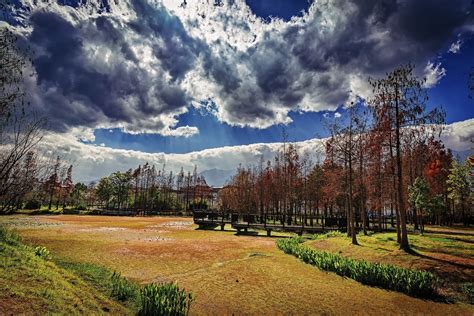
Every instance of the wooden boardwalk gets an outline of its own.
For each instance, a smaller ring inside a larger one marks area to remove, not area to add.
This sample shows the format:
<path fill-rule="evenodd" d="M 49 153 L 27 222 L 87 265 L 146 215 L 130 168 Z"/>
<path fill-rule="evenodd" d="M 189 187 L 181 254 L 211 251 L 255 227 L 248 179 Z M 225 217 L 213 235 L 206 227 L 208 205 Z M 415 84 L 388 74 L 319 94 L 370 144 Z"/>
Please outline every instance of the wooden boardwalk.
<path fill-rule="evenodd" d="M 301 235 L 304 233 L 314 234 L 319 233 L 323 233 L 329 231 L 336 231 L 340 229 L 339 227 L 325 227 L 320 225 L 316 226 L 291 225 L 268 224 L 252 223 L 238 222 L 234 222 L 230 225 L 240 233 L 242 230 L 246 232 L 250 229 L 262 230 L 266 230 L 267 236 L 271 236 L 271 232 L 274 231 L 293 232 Z"/>
<path fill-rule="evenodd" d="M 248 232 L 249 229 L 258 230 L 264 230 L 267 232 L 267 236 L 271 236 L 272 231 L 293 232 L 301 235 L 304 233 L 314 234 L 345 229 L 344 221 L 347 219 L 328 218 L 323 220 L 318 218 L 322 223 L 328 223 L 331 225 L 324 225 L 317 222 L 311 221 L 311 225 L 305 224 L 301 221 L 297 224 L 287 224 L 283 221 L 277 221 L 274 216 L 272 221 L 267 221 L 267 219 L 259 215 L 247 214 L 243 215 L 236 213 L 213 211 L 196 211 L 193 213 L 194 223 L 200 226 L 198 228 L 209 229 L 213 229 L 220 226 L 223 231 L 226 224 L 230 224 L 233 228 L 237 230 L 237 233 Z M 294 219 L 293 223 L 297 223 Z"/>

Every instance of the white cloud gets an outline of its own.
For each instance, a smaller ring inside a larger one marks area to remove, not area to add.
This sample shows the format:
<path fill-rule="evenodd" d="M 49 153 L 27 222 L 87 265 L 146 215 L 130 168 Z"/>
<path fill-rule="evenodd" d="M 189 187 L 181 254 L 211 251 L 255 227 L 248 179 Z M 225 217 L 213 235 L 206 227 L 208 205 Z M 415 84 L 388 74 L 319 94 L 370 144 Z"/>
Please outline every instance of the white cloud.
<path fill-rule="evenodd" d="M 193 171 L 194 165 L 198 166 L 199 171 L 214 169 L 233 170 L 240 164 L 244 166 L 257 163 L 262 154 L 265 160 L 273 159 L 274 155 L 281 149 L 282 143 L 263 143 L 240 146 L 230 146 L 181 154 L 148 153 L 132 150 L 116 149 L 84 143 L 77 139 L 77 135 L 60 133 L 49 133 L 44 137 L 40 147 L 41 151 L 60 155 L 74 164 L 74 181 L 91 181 L 110 174 L 118 170 L 124 171 L 147 162 L 158 165 L 165 164 L 167 169 L 177 172 L 182 167 L 186 170 Z M 473 146 L 471 141 L 474 137 L 474 119 L 468 120 L 447 125 L 441 138 L 447 147 L 457 151 L 467 151 Z M 309 140 L 295 143 L 301 155 L 307 154 L 315 161 L 324 157 L 324 139 L 311 139 Z"/>
<path fill-rule="evenodd" d="M 459 38 L 457 41 L 452 43 L 448 51 L 449 52 L 455 54 L 456 54 L 461 51 L 460 50 L 462 45 L 462 42 Z"/>
<path fill-rule="evenodd" d="M 32 43 L 43 62 L 55 59 L 37 69 L 44 71 L 41 82 L 37 82 L 34 105 L 54 121 L 53 127 L 63 132 L 78 126 L 93 128 L 119 128 L 128 133 L 158 133 L 165 136 L 190 136 L 198 132 L 196 127 L 176 127 L 180 116 L 194 104 L 197 108 L 203 100 L 210 100 L 214 104 L 212 113 L 221 121 L 234 126 L 267 127 L 291 122 L 290 112 L 334 111 L 338 106 L 357 99 L 370 97 L 371 89 L 367 82 L 368 76 L 379 77 L 407 60 L 424 66 L 452 37 L 453 32 L 473 28 L 464 11 L 469 8 L 470 0 L 456 0 L 456 5 L 446 7 L 427 1 L 397 5 L 397 1 L 356 1 L 328 0 L 314 1 L 303 15 L 287 21 L 276 19 L 265 21 L 254 14 L 244 0 L 223 1 L 223 6 L 216 6 L 210 0 L 188 0 L 185 9 L 179 0 L 125 0 L 115 1 L 87 0 L 78 7 L 57 4 L 66 1 L 50 0 L 19 0 L 25 7 L 14 12 L 21 32 Z M 434 86 L 447 72 L 440 64 L 428 63 L 425 72 L 428 87 Z M 412 17 L 424 7 L 431 16 L 414 23 Z M 78 46 L 68 54 L 55 48 L 64 43 Z M 68 76 L 61 77 L 62 71 L 55 72 L 55 67 L 69 69 Z M 438 36 L 427 37 L 423 33 L 426 29 Z M 445 17 L 447 22 L 442 24 L 436 22 Z M 451 47 L 456 51 L 459 40 Z"/>
<path fill-rule="evenodd" d="M 446 69 L 442 67 L 441 63 L 433 64 L 435 63 L 430 62 L 429 61 L 424 70 L 424 75 L 426 79 L 426 81 L 424 85 L 426 88 L 430 88 L 436 86 L 441 79 L 446 75 Z"/>
<path fill-rule="evenodd" d="M 453 150 L 458 151 L 473 151 L 474 147 L 474 118 L 466 120 L 447 125 L 443 131 L 441 138 L 447 147 Z"/>

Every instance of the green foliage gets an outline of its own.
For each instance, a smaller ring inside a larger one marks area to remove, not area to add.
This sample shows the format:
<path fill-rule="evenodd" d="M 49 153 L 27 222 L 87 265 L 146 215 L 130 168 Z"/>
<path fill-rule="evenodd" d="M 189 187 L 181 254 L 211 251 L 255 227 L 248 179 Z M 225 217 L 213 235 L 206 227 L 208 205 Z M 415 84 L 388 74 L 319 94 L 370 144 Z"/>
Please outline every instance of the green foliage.
<path fill-rule="evenodd" d="M 21 242 L 21 240 L 18 234 L 17 234 L 11 230 L 1 225 L 0 226 L 0 242 L 2 242 L 11 245 L 19 245 Z"/>
<path fill-rule="evenodd" d="M 189 209 L 194 210 L 203 210 L 208 209 L 208 204 L 207 200 L 203 200 L 197 199 L 195 200 L 190 202 L 189 205 Z"/>
<path fill-rule="evenodd" d="M 72 204 L 77 206 L 86 204 L 86 199 L 87 187 L 85 184 L 81 183 L 76 183 L 78 184 L 75 184 L 72 190 L 71 195 Z"/>
<path fill-rule="evenodd" d="M 461 288 L 462 292 L 466 295 L 470 304 L 474 304 L 474 283 L 463 283 L 461 286 Z"/>
<path fill-rule="evenodd" d="M 447 185 L 448 183 L 448 197 L 453 200 L 456 205 L 464 204 L 469 197 L 470 191 L 470 186 L 469 182 L 470 174 L 470 167 L 468 161 L 463 165 L 454 160 L 448 176 Z"/>
<path fill-rule="evenodd" d="M 304 262 L 316 266 L 322 270 L 334 272 L 339 275 L 350 278 L 367 285 L 374 286 L 405 293 L 412 296 L 427 297 L 433 294 L 437 279 L 432 273 L 423 271 L 411 270 L 390 265 L 375 263 L 343 257 L 343 256 L 326 252 L 321 252 L 311 248 L 301 245 L 302 238 L 292 238 L 290 239 L 281 239 L 277 241 L 278 248 L 288 254 L 292 254 Z"/>
<path fill-rule="evenodd" d="M 109 203 L 113 193 L 113 188 L 112 183 L 109 177 L 105 177 L 101 178 L 97 186 L 96 191 L 97 196 L 99 200 L 106 204 Z"/>
<path fill-rule="evenodd" d="M 179 288 L 175 283 L 161 284 L 156 284 L 152 283 L 145 286 L 140 293 L 140 306 L 139 315 L 187 315 L 192 301 L 192 293 Z"/>
<path fill-rule="evenodd" d="M 132 313 L 134 309 L 121 305 L 109 298 L 106 291 L 97 287 L 75 273 L 76 271 L 54 261 L 45 260 L 43 254 L 36 256 L 36 248 L 22 244 L 18 236 L 9 229 L 0 225 L 0 275 L 2 296 L 9 299 L 1 305 L 2 314 L 38 314 L 41 310 L 41 314 L 52 315 L 103 315 L 105 310 L 112 314 L 126 315 Z M 40 254 L 45 252 L 40 250 Z"/>
<path fill-rule="evenodd" d="M 138 290 L 137 286 L 133 283 L 124 278 L 118 273 L 114 271 L 112 275 L 110 280 L 111 284 L 111 296 L 116 299 L 120 301 L 132 301 L 137 298 Z"/>
<path fill-rule="evenodd" d="M 442 214 L 446 214 L 447 210 L 446 204 L 444 198 L 442 194 L 438 194 L 430 199 L 430 206 L 429 204 L 430 213 L 431 215 Z"/>
<path fill-rule="evenodd" d="M 346 234 L 339 231 L 332 231 L 322 234 L 314 234 L 311 238 L 311 239 L 316 240 L 328 238 L 341 237 L 345 237 L 346 235 Z"/>
<path fill-rule="evenodd" d="M 76 206 L 75 209 L 81 211 L 87 210 L 87 204 L 84 202 L 82 202 Z"/>
<path fill-rule="evenodd" d="M 417 177 L 414 182 L 413 185 L 409 186 L 409 200 L 410 204 L 420 211 L 427 211 L 430 207 L 429 190 L 429 186 L 425 179 L 421 178 L 422 177 Z"/>
<path fill-rule="evenodd" d="M 55 259 L 55 264 L 69 271 L 73 272 L 77 275 L 83 280 L 88 282 L 88 283 L 92 284 L 102 292 L 106 293 L 110 292 L 111 284 L 111 280 L 110 282 L 112 272 L 108 269 L 102 266 L 90 263 L 80 262 L 72 262 L 59 260 Z"/>
<path fill-rule="evenodd" d="M 180 206 L 176 198 L 177 197 L 170 196 L 172 197 L 167 197 L 159 192 L 157 193 L 156 193 L 153 199 L 153 203 L 154 209 L 159 210 L 173 210 L 180 209 Z"/>
<path fill-rule="evenodd" d="M 29 210 L 33 210 L 42 208 L 41 207 L 41 202 L 39 200 L 33 199 L 31 199 L 27 201 L 24 206 L 24 209 Z"/>
<path fill-rule="evenodd" d="M 35 255 L 46 260 L 50 260 L 51 258 L 51 257 L 50 253 L 48 249 L 42 246 L 38 246 L 34 248 L 34 251 Z"/>

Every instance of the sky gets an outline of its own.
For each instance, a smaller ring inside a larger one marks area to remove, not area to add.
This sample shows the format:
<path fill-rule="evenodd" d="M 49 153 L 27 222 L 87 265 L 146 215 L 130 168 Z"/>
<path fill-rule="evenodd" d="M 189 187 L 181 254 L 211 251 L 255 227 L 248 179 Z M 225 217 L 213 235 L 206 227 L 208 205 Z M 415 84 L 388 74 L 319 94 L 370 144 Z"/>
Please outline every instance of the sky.
<path fill-rule="evenodd" d="M 48 119 L 44 149 L 51 153 L 59 153 L 76 164 L 76 181 L 91 181 L 115 170 L 132 168 L 149 160 L 187 168 L 199 163 L 202 171 L 215 169 L 227 171 L 241 163 L 249 163 L 263 152 L 269 160 L 276 149 L 269 144 L 282 141 L 283 129 L 290 141 L 299 142 L 303 147 L 317 139 L 327 137 L 325 121 L 346 114 L 345 108 L 352 100 L 369 98 L 371 94 L 368 77 L 378 78 L 399 65 L 409 62 L 416 64 L 416 75 L 428 78 L 425 85 L 429 92 L 428 110 L 440 105 L 446 110 L 446 121 L 458 135 L 449 135 L 450 146 L 461 152 L 469 150 L 469 141 L 474 135 L 474 102 L 467 89 L 468 73 L 474 65 L 474 17 L 472 0 L 323 0 L 319 1 L 289 0 L 116 0 L 16 0 L 0 17 L 18 33 L 21 42 L 31 47 L 32 60 L 31 75 L 24 79 L 34 112 Z M 210 151 L 217 157 L 212 164 L 201 161 Z"/>

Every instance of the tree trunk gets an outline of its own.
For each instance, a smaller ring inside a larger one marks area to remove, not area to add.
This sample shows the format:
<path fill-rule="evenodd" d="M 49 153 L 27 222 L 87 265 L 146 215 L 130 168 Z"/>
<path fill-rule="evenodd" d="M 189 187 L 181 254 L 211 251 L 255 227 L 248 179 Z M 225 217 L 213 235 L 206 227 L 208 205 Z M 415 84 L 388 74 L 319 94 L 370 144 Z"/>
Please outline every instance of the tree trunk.
<path fill-rule="evenodd" d="M 397 176 L 398 184 L 397 182 L 398 200 L 398 206 L 400 215 L 401 237 L 400 248 L 406 251 L 410 250 L 408 239 L 406 223 L 406 211 L 404 203 L 402 170 L 401 153 L 400 127 L 400 118 L 398 98 L 398 88 L 397 86 L 396 91 L 395 103 L 396 103 L 395 109 L 396 111 L 395 115 L 396 117 L 396 127 L 395 131 L 396 141 L 396 152 L 397 172 Z"/>

